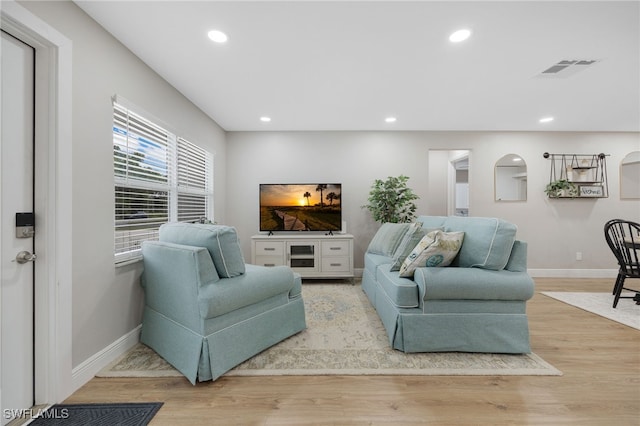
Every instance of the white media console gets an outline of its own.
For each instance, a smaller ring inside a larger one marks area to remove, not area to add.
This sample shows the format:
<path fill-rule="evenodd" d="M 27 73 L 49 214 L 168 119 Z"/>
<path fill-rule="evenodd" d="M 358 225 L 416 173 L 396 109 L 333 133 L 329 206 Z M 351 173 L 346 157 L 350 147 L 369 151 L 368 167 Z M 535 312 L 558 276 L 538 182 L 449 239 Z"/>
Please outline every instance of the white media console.
<path fill-rule="evenodd" d="M 304 278 L 354 278 L 353 239 L 353 234 L 343 234 L 327 235 L 302 232 L 298 234 L 260 234 L 252 236 L 251 247 L 251 256 L 252 264 L 264 266 L 279 266 L 284 265 L 290 267 Z"/>

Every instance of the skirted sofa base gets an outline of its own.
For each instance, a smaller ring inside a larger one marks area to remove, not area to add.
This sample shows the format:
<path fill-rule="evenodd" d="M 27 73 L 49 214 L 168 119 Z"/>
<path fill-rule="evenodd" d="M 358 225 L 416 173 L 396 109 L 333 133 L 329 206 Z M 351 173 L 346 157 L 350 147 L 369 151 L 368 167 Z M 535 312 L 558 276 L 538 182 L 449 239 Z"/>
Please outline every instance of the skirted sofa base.
<path fill-rule="evenodd" d="M 399 242 L 393 246 L 380 249 L 380 239 L 370 246 L 365 256 L 362 287 L 385 327 L 391 347 L 406 352 L 473 352 L 496 353 L 530 353 L 530 347 L 526 303 L 533 295 L 534 283 L 526 271 L 526 243 L 515 240 L 515 226 L 500 220 L 488 218 L 432 217 L 422 216 L 417 219 L 426 228 L 438 228 L 447 231 L 465 231 L 465 236 L 460 253 L 452 265 L 447 267 L 418 267 L 412 278 L 399 277 L 399 271 L 390 271 Z M 402 231 L 385 229 L 389 235 L 395 233 L 394 240 Z M 497 255 L 496 251 L 506 252 Z"/>

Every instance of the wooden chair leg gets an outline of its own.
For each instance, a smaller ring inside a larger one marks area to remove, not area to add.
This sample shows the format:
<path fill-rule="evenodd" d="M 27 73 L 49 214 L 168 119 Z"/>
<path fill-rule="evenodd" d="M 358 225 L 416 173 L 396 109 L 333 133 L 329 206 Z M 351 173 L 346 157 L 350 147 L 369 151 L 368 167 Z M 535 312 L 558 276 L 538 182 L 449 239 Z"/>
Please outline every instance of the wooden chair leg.
<path fill-rule="evenodd" d="M 613 308 L 616 308 L 622 291 L 624 287 L 624 282 L 625 278 L 624 275 L 622 275 L 619 283 L 618 284 L 617 283 L 615 296 L 613 304 Z"/>
<path fill-rule="evenodd" d="M 615 295 L 618 290 L 618 288 L 622 283 L 624 275 L 623 275 L 620 270 L 616 278 L 616 279 L 612 292 L 613 295 Z"/>

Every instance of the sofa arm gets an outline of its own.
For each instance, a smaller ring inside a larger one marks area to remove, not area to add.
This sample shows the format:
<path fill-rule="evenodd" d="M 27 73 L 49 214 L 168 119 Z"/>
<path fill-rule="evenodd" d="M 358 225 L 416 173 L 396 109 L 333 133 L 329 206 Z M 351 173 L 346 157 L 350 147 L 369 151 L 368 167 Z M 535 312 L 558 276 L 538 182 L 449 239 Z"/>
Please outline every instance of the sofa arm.
<path fill-rule="evenodd" d="M 197 299 L 199 288 L 219 280 L 216 270 L 208 250 L 202 247 L 196 247 L 153 241 L 143 242 L 142 249 L 144 268 L 141 282 L 145 292 L 145 304 L 152 309 L 181 324 L 192 329 L 199 329 L 199 320 Z"/>
<path fill-rule="evenodd" d="M 414 279 L 418 287 L 421 302 L 429 300 L 518 300 L 523 301 L 528 300 L 534 295 L 534 283 L 531 277 L 525 272 L 514 272 L 505 270 L 495 271 L 476 268 L 442 267 L 425 268 L 416 268 Z"/>
<path fill-rule="evenodd" d="M 513 245 L 511 253 L 507 264 L 504 269 L 515 272 L 527 272 L 527 249 L 528 247 L 526 242 L 518 240 L 516 240 Z"/>

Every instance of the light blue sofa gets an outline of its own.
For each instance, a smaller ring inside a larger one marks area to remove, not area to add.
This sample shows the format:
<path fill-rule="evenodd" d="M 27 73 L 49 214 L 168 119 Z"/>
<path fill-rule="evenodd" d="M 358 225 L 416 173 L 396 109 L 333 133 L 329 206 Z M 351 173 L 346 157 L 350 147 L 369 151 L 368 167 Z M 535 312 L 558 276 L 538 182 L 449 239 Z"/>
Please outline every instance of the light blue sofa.
<path fill-rule="evenodd" d="M 140 340 L 155 351 L 189 379 L 191 383 L 216 379 L 232 368 L 280 341 L 306 328 L 304 306 L 301 294 L 301 278 L 288 267 L 263 267 L 245 264 L 235 229 L 227 226 L 172 223 L 161 226 L 159 241 L 143 243 L 144 269 L 142 283 L 145 293 L 145 302 Z"/>
<path fill-rule="evenodd" d="M 534 294 L 534 282 L 527 273 L 527 247 L 525 242 L 516 240 L 516 226 L 500 219 L 477 217 L 447 217 L 419 216 L 416 221 L 422 225 L 422 233 L 437 228 L 445 232 L 464 231 L 464 239 L 458 255 L 449 267 L 421 267 L 416 269 L 413 278 L 401 278 L 398 271 L 390 271 L 396 256 L 400 254 L 403 245 L 416 243 L 421 234 L 411 235 L 411 224 L 383 224 L 372 240 L 365 254 L 365 267 L 363 273 L 362 287 L 386 328 L 390 344 L 395 349 L 406 352 L 473 352 L 496 353 L 530 353 L 530 347 L 526 303 Z"/>

